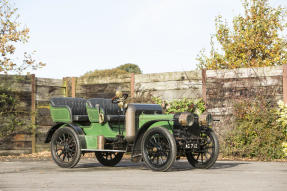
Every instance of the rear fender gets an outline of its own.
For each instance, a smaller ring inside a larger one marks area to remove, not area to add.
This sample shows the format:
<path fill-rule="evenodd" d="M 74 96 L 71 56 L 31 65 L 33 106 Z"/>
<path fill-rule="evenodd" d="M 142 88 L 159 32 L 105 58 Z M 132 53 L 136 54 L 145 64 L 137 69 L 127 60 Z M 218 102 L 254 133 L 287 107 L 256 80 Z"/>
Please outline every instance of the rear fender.
<path fill-rule="evenodd" d="M 80 141 L 81 147 L 81 149 L 85 149 L 87 148 L 86 144 L 85 135 L 84 131 L 78 126 L 76 124 L 64 123 L 58 123 L 56 124 L 50 128 L 50 129 L 47 134 L 45 141 L 45 143 L 49 143 L 51 141 L 52 137 L 56 130 L 63 126 L 67 126 L 72 128 L 77 134 Z"/>

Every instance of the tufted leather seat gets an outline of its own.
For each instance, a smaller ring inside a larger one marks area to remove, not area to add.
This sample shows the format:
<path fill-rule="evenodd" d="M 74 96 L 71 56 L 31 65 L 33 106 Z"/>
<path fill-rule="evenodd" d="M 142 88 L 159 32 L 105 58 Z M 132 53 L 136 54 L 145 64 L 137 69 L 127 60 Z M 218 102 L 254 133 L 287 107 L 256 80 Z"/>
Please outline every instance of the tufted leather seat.
<path fill-rule="evenodd" d="M 125 117 L 122 112 L 120 108 L 117 104 L 112 103 L 112 101 L 111 99 L 97 98 L 93 98 L 88 100 L 87 99 L 87 103 L 89 107 L 94 108 L 95 108 L 97 104 L 98 104 L 103 111 L 105 115 L 105 120 L 107 120 L 109 122 L 124 122 L 125 118 Z"/>
<path fill-rule="evenodd" d="M 89 120 L 86 109 L 86 100 L 82 98 L 78 98 L 62 97 L 55 97 L 57 98 L 52 98 L 50 101 L 51 106 L 56 107 L 67 107 L 69 108 L 71 113 L 72 121 L 84 122 Z"/>

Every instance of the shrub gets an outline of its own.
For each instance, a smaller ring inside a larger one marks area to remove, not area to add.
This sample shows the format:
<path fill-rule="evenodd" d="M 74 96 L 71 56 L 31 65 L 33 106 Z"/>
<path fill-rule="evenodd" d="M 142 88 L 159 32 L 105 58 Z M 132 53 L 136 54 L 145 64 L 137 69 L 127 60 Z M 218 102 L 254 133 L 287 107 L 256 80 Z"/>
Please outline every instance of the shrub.
<path fill-rule="evenodd" d="M 153 103 L 159 104 L 163 106 L 165 108 L 165 112 L 168 113 L 173 113 L 182 112 L 186 111 L 193 112 L 199 115 L 205 111 L 205 105 L 202 99 L 195 100 L 184 98 L 185 99 L 174 100 L 169 102 L 161 99 L 162 98 L 157 97 L 153 97 L 152 99 Z"/>
<path fill-rule="evenodd" d="M 269 100 L 263 97 L 259 97 L 254 99 L 244 99 L 239 101 L 235 103 L 234 108 L 235 125 L 234 129 L 229 132 L 226 137 L 224 142 L 223 149 L 223 155 L 231 155 L 237 157 L 247 157 L 251 158 L 255 157 L 261 160 L 267 160 L 283 158 L 284 156 L 282 145 L 283 141 L 286 140 L 286 134 L 285 134 L 281 124 L 279 122 L 278 108 L 272 104 Z"/>
<path fill-rule="evenodd" d="M 287 136 L 287 105 L 285 105 L 283 101 L 279 101 L 278 103 L 278 107 L 277 111 L 278 117 L 277 121 L 278 123 L 282 128 L 282 130 L 285 136 Z"/>
<path fill-rule="evenodd" d="M 287 157 L 287 142 L 283 142 L 282 145 L 282 149 L 285 157 Z"/>
<path fill-rule="evenodd" d="M 285 157 L 287 157 L 287 106 L 283 101 L 279 101 L 278 103 L 278 107 L 279 107 L 277 111 L 278 116 L 279 116 L 277 120 L 278 124 L 281 126 L 283 133 L 285 136 L 285 140 L 282 144 L 282 149 Z"/>

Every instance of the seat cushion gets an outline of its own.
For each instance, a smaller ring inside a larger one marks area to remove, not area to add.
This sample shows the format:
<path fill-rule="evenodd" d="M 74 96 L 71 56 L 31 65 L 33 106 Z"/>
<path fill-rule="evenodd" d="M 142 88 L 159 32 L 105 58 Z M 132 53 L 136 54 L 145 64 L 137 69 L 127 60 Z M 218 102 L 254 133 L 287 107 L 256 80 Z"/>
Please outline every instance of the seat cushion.
<path fill-rule="evenodd" d="M 52 98 L 50 101 L 50 103 L 53 107 L 68 106 L 70 107 L 72 114 L 73 115 L 87 115 L 86 108 L 86 100 L 82 98 L 78 98 L 62 97 L 55 97 L 57 98 Z"/>
<path fill-rule="evenodd" d="M 92 108 L 95 108 L 97 104 L 104 110 L 104 114 L 107 115 L 121 115 L 122 113 L 120 107 L 116 104 L 112 103 L 112 100 L 110 99 L 96 98 L 92 98 L 94 99 L 89 99 L 87 102 L 88 106 Z"/>
<path fill-rule="evenodd" d="M 124 122 L 125 120 L 125 115 L 106 115 L 106 120 L 109 122 Z"/>
<path fill-rule="evenodd" d="M 84 122 L 88 122 L 89 120 L 89 119 L 88 115 L 74 115 L 72 116 L 73 120 L 73 121 Z"/>
<path fill-rule="evenodd" d="M 71 112 L 70 114 L 72 117 L 72 121 L 89 121 L 87 114 L 86 107 L 86 100 L 82 98 L 78 98 L 62 97 L 55 97 L 50 100 L 50 103 L 52 107 L 61 107 L 66 106 L 64 107 L 69 107 Z"/>

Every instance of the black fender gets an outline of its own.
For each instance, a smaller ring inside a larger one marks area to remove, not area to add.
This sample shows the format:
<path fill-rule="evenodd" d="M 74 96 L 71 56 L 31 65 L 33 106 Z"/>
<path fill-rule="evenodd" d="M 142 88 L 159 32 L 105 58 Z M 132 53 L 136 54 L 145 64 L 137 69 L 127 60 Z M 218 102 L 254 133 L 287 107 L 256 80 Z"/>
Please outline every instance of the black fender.
<path fill-rule="evenodd" d="M 132 158 L 141 155 L 141 142 L 144 134 L 149 128 L 149 127 L 155 123 L 162 121 L 167 121 L 169 123 L 170 120 L 152 120 L 148 122 L 147 122 L 143 125 L 142 126 L 136 134 L 135 139 L 132 150 Z M 134 159 L 134 162 L 136 162 L 140 160 L 141 158 L 141 157 L 137 159 Z M 169 125 L 171 126 L 170 123 Z"/>
<path fill-rule="evenodd" d="M 45 141 L 45 143 L 49 143 L 50 142 L 53 135 L 57 129 L 64 125 L 72 128 L 77 134 L 80 141 L 81 147 L 81 149 L 85 149 L 87 148 L 86 144 L 85 135 L 84 131 L 78 126 L 76 124 L 64 123 L 56 123 L 55 125 L 50 128 L 47 134 Z"/>

